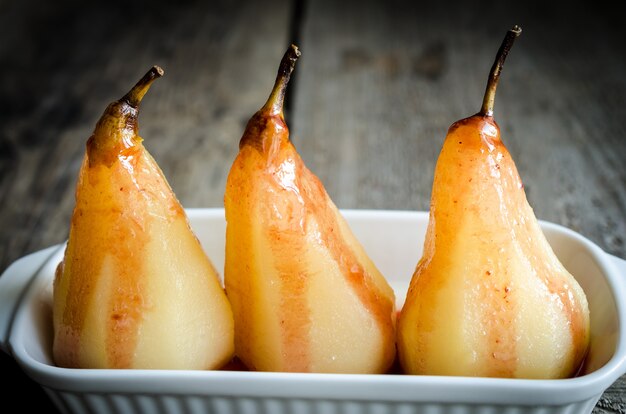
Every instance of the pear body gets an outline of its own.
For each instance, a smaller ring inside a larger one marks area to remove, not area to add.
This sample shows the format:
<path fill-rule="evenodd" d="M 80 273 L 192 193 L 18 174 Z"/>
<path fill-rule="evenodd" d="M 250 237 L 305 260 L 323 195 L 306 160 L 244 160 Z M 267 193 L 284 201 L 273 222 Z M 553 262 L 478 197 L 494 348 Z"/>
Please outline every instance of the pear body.
<path fill-rule="evenodd" d="M 500 139 L 499 129 L 492 117 L 479 114 L 456 123 L 450 128 L 437 163 L 433 185 L 430 214 L 423 255 L 412 278 L 405 303 L 398 320 L 398 350 L 402 367 L 407 373 L 416 374 L 530 378 L 563 378 L 575 375 L 586 353 L 589 340 L 589 313 L 586 298 L 580 286 L 558 260 L 544 236 L 526 198 L 522 183 L 511 156 Z"/>
<path fill-rule="evenodd" d="M 136 120 L 135 109 L 122 102 L 110 105 L 88 142 L 76 189 L 76 204 L 71 223 L 69 238 L 63 261 L 56 271 L 53 300 L 54 338 L 53 352 L 56 363 L 62 367 L 85 368 L 202 369 L 218 368 L 232 358 L 234 350 L 234 332 L 232 312 L 215 270 L 190 227 L 185 213 L 158 166 L 142 144 L 133 124 Z"/>
<path fill-rule="evenodd" d="M 316 176 L 307 169 L 288 137 L 288 131 L 281 114 L 261 110 L 251 119 L 240 143 L 240 151 L 232 166 L 227 180 L 225 206 L 227 224 L 226 241 L 225 286 L 234 312 L 236 353 L 250 369 L 266 371 L 381 373 L 389 368 L 395 357 L 395 302 L 394 293 L 355 237 Z"/>

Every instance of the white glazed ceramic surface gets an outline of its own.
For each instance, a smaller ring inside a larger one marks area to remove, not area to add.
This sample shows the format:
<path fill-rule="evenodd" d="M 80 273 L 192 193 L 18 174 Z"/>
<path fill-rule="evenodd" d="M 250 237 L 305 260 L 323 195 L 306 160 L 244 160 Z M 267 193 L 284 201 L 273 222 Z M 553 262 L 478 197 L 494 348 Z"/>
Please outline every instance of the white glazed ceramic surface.
<path fill-rule="evenodd" d="M 302 374 L 229 371 L 93 370 L 55 368 L 51 359 L 51 285 L 56 265 L 62 258 L 62 246 L 56 246 L 26 257 L 14 263 L 0 279 L 0 347 L 13 355 L 26 373 L 43 386 L 63 413 L 336 413 L 409 414 L 578 413 L 590 413 L 604 390 L 626 371 L 626 308 L 625 261 L 609 255 L 576 233 L 554 224 L 542 223 L 543 230 L 560 259 L 586 291 L 591 313 L 592 345 L 583 376 L 564 380 L 522 380 L 483 378 L 390 375 Z M 352 210 L 343 212 L 355 233 L 396 292 L 399 307 L 403 301 L 410 278 L 421 253 L 428 217 L 424 212 L 378 211 Z M 223 269 L 225 224 L 223 209 L 192 209 L 188 212 L 195 231 L 217 269 Z"/>

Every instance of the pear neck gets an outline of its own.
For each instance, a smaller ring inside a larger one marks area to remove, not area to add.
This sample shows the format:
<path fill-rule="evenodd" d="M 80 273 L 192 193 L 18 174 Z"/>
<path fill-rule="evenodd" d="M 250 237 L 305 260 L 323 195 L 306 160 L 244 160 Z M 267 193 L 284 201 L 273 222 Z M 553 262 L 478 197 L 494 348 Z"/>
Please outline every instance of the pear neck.
<path fill-rule="evenodd" d="M 122 150 L 134 146 L 141 141 L 138 132 L 137 122 L 140 102 L 149 89 L 154 80 L 162 76 L 164 72 L 159 66 L 153 66 L 137 83 L 129 92 L 120 99 L 110 104 L 104 112 L 97 124 L 93 134 L 87 142 L 87 148 L 90 164 L 101 163 L 110 166 Z"/>
<path fill-rule="evenodd" d="M 113 137 L 124 133 L 137 133 L 137 121 L 140 103 L 154 81 L 162 76 L 165 72 L 158 66 L 153 66 L 135 85 L 130 91 L 117 101 L 109 105 L 100 119 L 96 128 L 96 132 L 105 133 L 101 135 L 112 137 L 107 140 L 114 141 Z"/>

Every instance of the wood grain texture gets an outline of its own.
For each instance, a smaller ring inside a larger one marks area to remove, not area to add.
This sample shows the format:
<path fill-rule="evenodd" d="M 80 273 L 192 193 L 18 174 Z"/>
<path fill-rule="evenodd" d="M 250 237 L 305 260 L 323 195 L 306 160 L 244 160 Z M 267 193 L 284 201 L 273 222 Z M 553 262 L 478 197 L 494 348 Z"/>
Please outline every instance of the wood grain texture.
<path fill-rule="evenodd" d="M 450 123 L 479 111 L 489 69 L 505 31 L 517 22 L 525 28 L 505 66 L 496 100 L 495 116 L 501 128 L 503 139 L 517 163 L 530 202 L 539 218 L 560 223 L 584 234 L 611 253 L 625 256 L 626 170 L 625 108 L 626 86 L 621 79 L 626 63 L 618 37 L 618 25 L 611 25 L 613 16 L 606 11 L 541 7 L 541 14 L 527 3 L 517 6 L 493 4 L 489 7 L 456 8 L 447 3 L 428 6 L 389 2 L 369 2 L 365 8 L 362 1 L 316 1 L 309 4 L 303 29 L 296 101 L 296 114 L 291 126 L 293 139 L 311 169 L 319 175 L 336 203 L 343 208 L 428 209 L 435 161 Z"/>
<path fill-rule="evenodd" d="M 264 102 L 273 83 L 276 67 L 291 37 L 297 39 L 303 54 L 294 73 L 286 103 L 292 138 L 308 166 L 321 178 L 338 207 L 427 210 L 436 159 L 449 124 L 479 110 L 488 71 L 505 30 L 517 23 L 525 30 L 509 56 L 498 92 L 495 115 L 501 127 L 503 139 L 517 162 L 530 202 L 539 218 L 559 223 L 581 232 L 609 252 L 626 258 L 626 79 L 626 55 L 621 39 L 621 14 L 594 4 L 583 7 L 569 2 L 566 8 L 535 1 L 512 4 L 484 0 L 469 7 L 447 2 L 294 0 L 201 2 L 185 1 L 177 5 L 152 2 L 0 1 L 0 234 L 0 271 L 21 256 L 66 239 L 76 177 L 86 140 L 107 103 L 120 97 L 152 64 L 159 64 L 167 71 L 145 98 L 140 118 L 140 133 L 185 207 L 221 207 L 225 180 L 246 121 Z M 623 378 L 605 393 L 595 413 L 626 412 L 626 382 Z M 30 389 L 38 398 L 46 398 L 5 355 L 0 356 L 1 373 L 15 378 L 13 390 Z"/>
<path fill-rule="evenodd" d="M 142 103 L 140 118 L 140 132 L 148 149 L 160 165 L 185 207 L 221 207 L 226 173 L 237 151 L 237 144 L 248 117 L 262 104 L 271 88 L 277 64 L 287 43 L 287 24 L 291 10 L 285 0 L 262 5 L 249 2 L 200 2 L 182 7 L 161 5 L 150 9 L 140 6 L 68 3 L 61 7 L 44 3 L 32 8 L 27 2 L 15 2 L 5 6 L 0 22 L 3 32 L 2 54 L 0 115 L 1 125 L 0 199 L 3 207 L 0 223 L 2 228 L 0 262 L 2 268 L 26 253 L 65 240 L 67 234 L 75 181 L 85 142 L 107 104 L 120 97 L 154 64 L 160 64 L 167 73 L 152 88 Z"/>

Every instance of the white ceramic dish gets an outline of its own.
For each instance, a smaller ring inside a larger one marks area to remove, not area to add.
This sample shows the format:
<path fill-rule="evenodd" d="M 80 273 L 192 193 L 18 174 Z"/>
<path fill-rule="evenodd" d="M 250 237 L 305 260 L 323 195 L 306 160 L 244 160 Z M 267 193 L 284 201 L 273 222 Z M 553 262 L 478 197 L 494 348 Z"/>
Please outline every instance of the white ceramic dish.
<path fill-rule="evenodd" d="M 626 261 L 609 255 L 580 235 L 558 225 L 542 223 L 544 231 L 559 258 L 581 284 L 587 295 L 591 311 L 592 349 L 582 376 L 563 380 L 525 380 L 431 376 L 268 373 L 232 371 L 101 370 L 79 370 L 54 367 L 51 358 L 51 284 L 56 266 L 62 257 L 62 246 L 56 246 L 19 259 L 0 278 L 0 347 L 14 356 L 25 372 L 43 387 L 62 412 L 67 413 L 281 413 L 468 414 L 519 413 L 590 413 L 603 392 L 620 376 L 626 372 Z M 345 216 L 370 255 L 396 291 L 399 306 L 403 302 L 408 283 L 421 252 L 428 216 L 425 212 L 376 211 L 344 211 Z M 190 209 L 189 214 L 193 228 L 218 269 L 223 268 L 225 222 L 222 209 Z"/>

